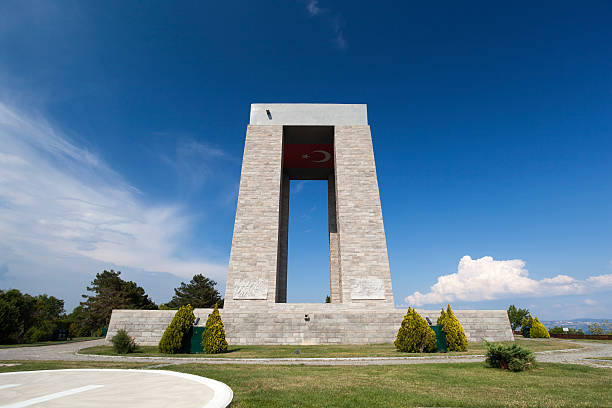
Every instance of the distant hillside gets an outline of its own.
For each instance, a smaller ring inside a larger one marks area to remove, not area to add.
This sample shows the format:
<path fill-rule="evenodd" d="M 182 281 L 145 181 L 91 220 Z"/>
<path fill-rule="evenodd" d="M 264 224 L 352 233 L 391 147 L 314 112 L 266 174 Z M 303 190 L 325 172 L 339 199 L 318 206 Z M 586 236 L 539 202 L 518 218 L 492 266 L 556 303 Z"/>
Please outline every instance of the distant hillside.
<path fill-rule="evenodd" d="M 555 327 L 566 327 L 576 329 L 582 329 L 585 334 L 589 334 L 588 328 L 588 324 L 598 323 L 602 326 L 607 334 L 612 328 L 612 319 L 604 319 L 582 318 L 577 319 L 565 320 L 541 321 L 549 329 Z"/>

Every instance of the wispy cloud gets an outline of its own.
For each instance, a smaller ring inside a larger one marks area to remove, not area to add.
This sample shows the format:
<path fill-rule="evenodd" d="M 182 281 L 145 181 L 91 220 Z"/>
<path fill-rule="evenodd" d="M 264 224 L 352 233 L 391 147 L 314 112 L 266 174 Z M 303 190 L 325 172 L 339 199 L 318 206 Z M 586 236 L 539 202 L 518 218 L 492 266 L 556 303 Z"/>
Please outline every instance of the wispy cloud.
<path fill-rule="evenodd" d="M 319 7 L 318 0 L 309 0 L 306 5 L 306 8 L 310 16 L 315 16 L 321 13 L 322 9 Z"/>
<path fill-rule="evenodd" d="M 320 7 L 319 0 L 298 0 L 305 5 L 306 11 L 311 18 L 322 18 L 326 21 L 333 33 L 332 42 L 338 49 L 345 50 L 347 47 L 347 43 L 344 34 L 344 20 L 340 14 L 331 10 L 332 9 Z"/>
<path fill-rule="evenodd" d="M 143 195 L 103 162 L 96 154 L 76 145 L 41 117 L 23 113 L 0 102 L 0 229 L 3 235 L 2 245 L 16 257 L 27 258 L 31 254 L 48 253 L 48 267 L 52 269 L 55 258 L 82 257 L 112 265 L 154 272 L 166 272 L 186 278 L 196 273 L 203 273 L 219 281 L 224 280 L 226 266 L 196 258 L 186 259 L 176 256 L 180 245 L 189 233 L 191 218 L 180 205 L 151 205 L 144 202 Z M 96 271 L 82 271 L 90 275 Z M 222 152 L 210 151 L 215 156 Z"/>
<path fill-rule="evenodd" d="M 608 274 L 590 277 L 585 280 L 579 280 L 567 275 L 558 275 L 554 277 L 540 280 L 531 279 L 523 261 L 519 259 L 509 260 L 496 260 L 488 256 L 473 260 L 470 256 L 464 256 L 459 263 L 457 273 L 440 276 L 435 284 L 431 286 L 429 292 L 423 294 L 417 291 L 405 299 L 408 304 L 419 306 L 429 304 L 435 304 L 449 302 L 457 300 L 474 302 L 478 301 L 500 299 L 521 296 L 550 296 L 583 294 L 612 288 L 612 274 Z"/>
<path fill-rule="evenodd" d="M 178 183 L 191 192 L 199 189 L 204 183 L 212 178 L 218 178 L 219 174 L 220 162 L 227 162 L 235 164 L 239 164 L 239 159 L 233 156 L 221 148 L 202 142 L 187 138 L 182 138 L 177 144 L 176 149 L 172 154 L 164 153 L 160 155 L 162 161 L 172 169 L 176 173 Z"/>

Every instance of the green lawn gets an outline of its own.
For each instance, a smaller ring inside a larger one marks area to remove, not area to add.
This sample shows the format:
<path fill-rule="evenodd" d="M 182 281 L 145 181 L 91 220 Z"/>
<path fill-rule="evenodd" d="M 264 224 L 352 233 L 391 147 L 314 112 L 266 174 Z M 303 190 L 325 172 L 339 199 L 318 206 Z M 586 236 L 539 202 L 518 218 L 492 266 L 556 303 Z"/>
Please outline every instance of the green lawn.
<path fill-rule="evenodd" d="M 398 357 L 423 356 L 432 354 L 401 353 L 396 350 L 392 343 L 384 344 L 362 345 L 319 345 L 303 346 L 230 346 L 227 353 L 213 355 L 203 354 L 176 354 L 172 357 L 236 358 L 303 358 L 324 357 L 328 358 L 335 357 Z M 541 339 L 533 340 L 518 338 L 515 342 L 534 351 L 554 350 L 574 348 L 579 348 L 581 346 L 557 339 Z M 102 355 L 116 355 L 111 346 L 99 346 L 82 349 L 79 353 Z M 484 343 L 469 343 L 467 352 L 459 352 L 446 353 L 450 355 L 484 354 L 486 350 Z M 157 347 L 142 346 L 137 349 L 135 356 L 169 356 L 159 352 Z M 294 353 L 299 349 L 299 354 Z"/>
<path fill-rule="evenodd" d="M 569 341 L 586 342 L 599 343 L 612 344 L 612 340 L 607 340 L 589 339 L 572 339 Z"/>
<path fill-rule="evenodd" d="M 0 345 L 0 349 L 5 348 L 33 347 L 63 344 L 77 342 L 99 339 L 103 337 L 77 337 L 70 340 L 60 341 L 48 341 L 32 343 L 22 344 L 16 344 Z"/>
<path fill-rule="evenodd" d="M 235 393 L 233 408 L 259 407 L 345 407 L 349 408 L 370 407 L 455 406 L 486 407 L 612 407 L 612 370 L 574 365 L 541 363 L 535 370 L 517 373 L 488 368 L 481 363 L 403 365 L 385 366 L 309 366 L 217 365 L 191 363 L 174 365 L 160 368 L 214 378 L 228 384 Z M 110 368 L 136 368 L 146 366 L 142 364 L 86 362 L 24 362 L 18 367 L 0 367 L 0 372 L 40 369 L 105 367 Z"/>

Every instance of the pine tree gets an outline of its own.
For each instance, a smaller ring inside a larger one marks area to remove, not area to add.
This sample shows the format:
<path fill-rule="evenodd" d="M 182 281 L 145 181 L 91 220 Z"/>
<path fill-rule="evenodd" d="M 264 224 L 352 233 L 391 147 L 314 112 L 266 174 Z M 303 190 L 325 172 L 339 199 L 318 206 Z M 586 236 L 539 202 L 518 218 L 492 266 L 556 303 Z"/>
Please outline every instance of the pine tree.
<path fill-rule="evenodd" d="M 396 338 L 394 342 L 397 350 L 404 352 L 436 352 L 436 337 L 434 332 L 425 320 L 413 309 L 409 307 L 407 312 L 402 321 Z"/>
<path fill-rule="evenodd" d="M 437 320 L 437 325 L 443 326 L 443 323 L 446 317 L 446 312 L 445 314 L 444 308 L 441 308 L 441 313 Z"/>
<path fill-rule="evenodd" d="M 185 341 L 186 341 L 185 337 L 189 332 L 195 319 L 192 306 L 188 304 L 188 305 L 180 307 L 178 311 L 175 314 L 172 321 L 165 331 L 158 345 L 158 349 L 162 353 L 172 354 L 179 353 L 183 347 Z"/>
<path fill-rule="evenodd" d="M 225 338 L 225 332 L 223 323 L 219 313 L 217 305 L 215 304 L 214 310 L 208 317 L 203 335 L 202 345 L 206 354 L 215 354 L 227 351 L 228 344 Z"/>
<path fill-rule="evenodd" d="M 537 317 L 535 317 L 532 321 L 532 326 L 530 332 L 530 337 L 533 338 L 550 338 L 550 335 L 548 331 L 544 325 L 539 321 Z"/>
<path fill-rule="evenodd" d="M 442 309 L 440 317 L 438 319 L 437 323 L 442 326 L 442 331 L 444 332 L 447 345 L 449 351 L 466 351 L 468 343 L 465 333 L 459 321 L 454 314 L 449 303 L 446 312 Z"/>

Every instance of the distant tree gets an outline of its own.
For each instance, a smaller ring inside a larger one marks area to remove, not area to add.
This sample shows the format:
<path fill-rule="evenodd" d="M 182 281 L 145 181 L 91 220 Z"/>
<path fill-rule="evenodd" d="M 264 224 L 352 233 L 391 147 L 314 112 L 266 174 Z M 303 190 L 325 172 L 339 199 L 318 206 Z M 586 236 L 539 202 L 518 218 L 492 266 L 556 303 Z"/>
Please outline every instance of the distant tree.
<path fill-rule="evenodd" d="M 34 297 L 34 311 L 32 316 L 33 324 L 26 332 L 27 341 L 32 342 L 53 340 L 60 325 L 60 319 L 65 318 L 64 301 L 53 296 L 43 294 Z"/>
<path fill-rule="evenodd" d="M 223 308 L 223 300 L 218 291 L 214 288 L 217 284 L 215 281 L 203 276 L 202 274 L 195 274 L 189 283 L 181 282 L 180 287 L 174 289 L 175 294 L 171 300 L 163 306 L 171 309 L 175 309 L 189 304 L 194 308 L 209 308 L 214 307 L 216 303 Z"/>
<path fill-rule="evenodd" d="M 508 316 L 511 326 L 514 331 L 521 327 L 523 319 L 527 318 L 529 314 L 529 310 L 520 308 L 517 309 L 515 305 L 510 305 L 507 312 Z"/>
<path fill-rule="evenodd" d="M 69 337 L 73 338 L 76 337 L 81 337 L 90 336 L 92 332 L 92 328 L 88 326 L 87 318 L 88 316 L 88 312 L 82 305 L 78 305 L 80 306 L 75 307 L 71 313 L 67 317 L 68 325 Z"/>
<path fill-rule="evenodd" d="M 555 334 L 572 334 L 583 335 L 585 334 L 582 329 L 578 328 L 579 329 L 570 328 L 569 327 L 567 331 L 564 331 L 562 326 L 558 326 L 551 328 L 548 333 Z"/>
<path fill-rule="evenodd" d="M 0 296 L 0 344 L 14 343 L 18 342 L 19 334 L 22 330 L 22 324 L 19 319 L 19 310 L 17 306 L 4 299 Z"/>
<path fill-rule="evenodd" d="M 596 323 L 586 325 L 588 326 L 589 334 L 594 335 L 604 335 L 605 333 L 604 329 L 600 324 Z"/>
<path fill-rule="evenodd" d="M 94 294 L 85 294 L 81 296 L 87 300 L 80 303 L 83 308 L 84 320 L 83 325 L 89 328 L 93 331 L 102 327 L 108 326 L 113 309 L 140 309 L 153 310 L 157 309 L 157 305 L 146 295 L 144 289 L 132 281 L 126 281 L 120 278 L 121 272 L 112 270 L 109 271 L 105 270 L 101 273 L 96 274 L 96 277 L 86 289 Z"/>
<path fill-rule="evenodd" d="M 65 317 L 63 300 L 45 294 L 36 296 L 32 296 L 28 294 L 23 294 L 18 290 L 13 289 L 6 291 L 0 290 L 0 343 L 21 343 L 52 339 L 58 327 L 60 319 Z"/>

